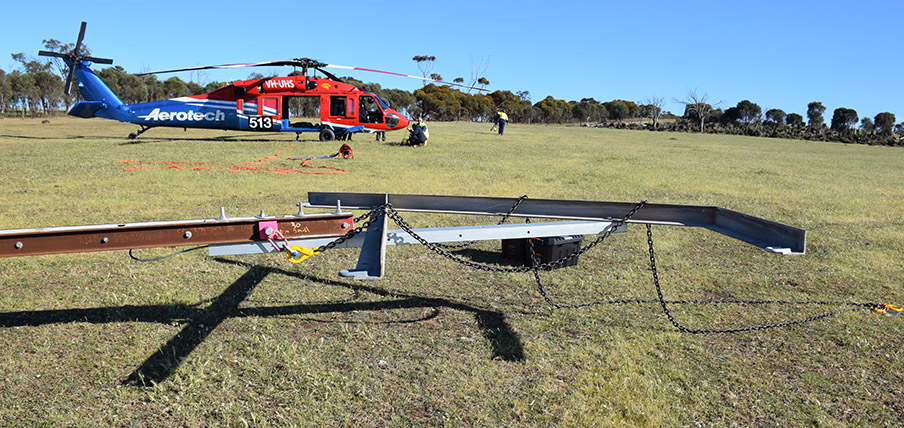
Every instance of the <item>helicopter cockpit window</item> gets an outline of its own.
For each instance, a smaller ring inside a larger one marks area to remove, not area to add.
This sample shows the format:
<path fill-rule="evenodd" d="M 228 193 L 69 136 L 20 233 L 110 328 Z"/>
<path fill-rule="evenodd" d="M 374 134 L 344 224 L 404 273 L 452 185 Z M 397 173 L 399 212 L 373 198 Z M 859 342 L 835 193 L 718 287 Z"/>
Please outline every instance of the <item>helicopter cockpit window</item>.
<path fill-rule="evenodd" d="M 330 99 L 330 116 L 346 116 L 346 96 L 331 96 Z"/>
<path fill-rule="evenodd" d="M 383 123 L 383 113 L 374 96 L 360 96 L 359 117 L 359 121 L 363 123 Z"/>
<path fill-rule="evenodd" d="M 373 96 L 379 104 L 381 108 L 385 111 L 391 107 L 389 101 L 386 99 L 378 96 L 374 93 L 365 91 L 365 94 L 369 96 Z"/>

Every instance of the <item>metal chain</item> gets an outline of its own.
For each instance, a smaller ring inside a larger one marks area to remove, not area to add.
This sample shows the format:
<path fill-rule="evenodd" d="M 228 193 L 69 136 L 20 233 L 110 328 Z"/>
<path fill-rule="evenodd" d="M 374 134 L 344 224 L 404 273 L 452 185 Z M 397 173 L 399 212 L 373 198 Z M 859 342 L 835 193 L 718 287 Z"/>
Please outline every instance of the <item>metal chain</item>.
<path fill-rule="evenodd" d="M 806 304 L 813 305 L 847 305 L 852 307 L 823 313 L 803 319 L 762 325 L 754 325 L 736 328 L 724 329 L 695 329 L 687 327 L 677 322 L 667 307 L 667 303 L 684 303 L 682 302 L 667 302 L 663 297 L 656 264 L 656 260 L 652 236 L 652 226 L 647 223 L 647 236 L 651 269 L 659 303 L 670 323 L 680 331 L 693 334 L 717 334 L 746 332 L 794 326 L 807 323 L 837 315 L 846 312 L 867 309 L 874 309 L 883 305 L 872 303 L 831 302 L 821 301 L 793 301 L 771 300 L 746 300 L 714 301 L 705 303 L 729 303 L 755 305 L 768 304 L 802 305 Z M 693 302 L 699 305 L 704 303 Z"/>
<path fill-rule="evenodd" d="M 453 254 L 435 243 L 431 243 L 416 233 L 413 229 L 399 214 L 390 204 L 385 205 L 386 215 L 396 223 L 401 229 L 427 248 L 442 256 L 460 264 L 479 270 L 491 272 L 513 273 L 522 272 L 527 272 L 529 267 L 503 267 L 478 263 L 463 258 Z"/>
<path fill-rule="evenodd" d="M 561 304 L 556 302 L 548 295 L 539 275 L 540 270 L 553 270 L 589 251 L 606 239 L 619 227 L 624 224 L 646 204 L 645 200 L 639 203 L 620 220 L 615 220 L 605 228 L 598 238 L 575 253 L 547 263 L 539 263 L 535 255 L 532 238 L 528 240 L 532 262 L 531 266 L 504 267 L 473 262 L 451 253 L 447 250 L 472 245 L 474 242 L 449 246 L 429 242 L 415 232 L 411 226 L 390 203 L 383 204 L 354 219 L 356 223 L 365 218 L 368 220 L 341 237 L 315 250 L 321 252 L 333 248 L 365 230 L 381 215 L 386 215 L 404 231 L 421 244 L 439 255 L 458 263 L 478 270 L 502 273 L 521 273 L 532 272 L 540 294 L 549 305 L 559 309 L 570 308 L 581 308 L 598 305 L 659 303 L 671 324 L 682 332 L 694 334 L 718 334 L 746 332 L 795 326 L 834 316 L 845 312 L 880 308 L 884 305 L 873 303 L 858 303 L 834 301 L 793 300 L 664 300 L 657 268 L 651 225 L 647 224 L 647 237 L 652 275 L 657 294 L 657 300 L 641 299 L 616 299 L 575 304 Z M 688 304 L 700 305 L 721 304 L 761 305 L 769 304 L 784 305 L 845 305 L 851 307 L 815 315 L 804 319 L 726 329 L 696 329 L 687 327 L 677 322 L 668 307 L 669 304 L 675 305 Z M 502 224 L 527 197 L 523 195 L 498 224 Z"/>
<path fill-rule="evenodd" d="M 537 264 L 533 266 L 503 267 L 478 263 L 463 258 L 451 253 L 436 243 L 431 243 L 414 232 L 412 228 L 389 203 L 385 205 L 386 215 L 390 218 L 403 230 L 424 246 L 438 254 L 455 262 L 476 269 L 490 272 L 513 273 L 524 273 L 537 270 L 551 270 L 559 267 L 570 260 L 588 251 L 611 235 L 617 228 L 628 221 L 639 209 L 645 205 L 647 201 L 642 201 L 620 220 L 614 220 L 595 241 L 573 254 L 561 259 L 542 264 Z"/>
<path fill-rule="evenodd" d="M 322 253 L 327 250 L 332 249 L 337 246 L 352 238 L 356 235 L 366 230 L 375 219 L 379 217 L 378 213 L 382 213 L 385 209 L 386 205 L 382 205 L 372 209 L 372 210 L 353 219 L 353 223 L 357 223 L 366 217 L 368 219 L 362 225 L 351 230 L 344 235 L 314 250 L 314 251 Z"/>
<path fill-rule="evenodd" d="M 549 271 L 558 268 L 589 251 L 606 239 L 619 227 L 623 225 L 636 214 L 636 212 L 646 205 L 647 201 L 643 200 L 636 205 L 620 220 L 615 220 L 608 226 L 604 230 L 595 240 L 583 247 L 577 252 L 556 260 L 541 264 L 537 264 L 535 260 L 531 261 L 536 269 Z M 528 240 L 531 249 L 530 254 L 533 259 L 535 254 L 533 250 L 533 240 Z"/>
<path fill-rule="evenodd" d="M 639 299 L 616 299 L 576 304 L 561 304 L 554 301 L 547 293 L 539 276 L 539 268 L 534 253 L 532 240 L 530 244 L 533 264 L 533 273 L 539 292 L 547 304 L 559 309 L 570 309 L 601 305 L 626 304 L 640 304 L 659 303 L 669 321 L 680 331 L 693 334 L 713 334 L 736 333 L 788 327 L 807 323 L 837 315 L 846 312 L 868 309 L 872 310 L 884 306 L 876 303 L 858 303 L 834 301 L 792 300 L 742 300 L 738 299 L 724 300 L 664 300 L 659 279 L 652 235 L 652 226 L 647 223 L 647 234 L 651 268 L 654 283 L 657 293 L 657 300 Z M 845 305 L 851 307 L 833 311 L 827 312 L 802 319 L 763 325 L 756 325 L 727 329 L 696 329 L 687 327 L 677 322 L 669 310 L 667 304 L 690 305 L 728 304 L 757 305 L 773 304 L 780 305 Z M 587 246 L 583 252 L 597 244 L 599 240 Z M 556 262 L 564 262 L 567 257 Z"/>
<path fill-rule="evenodd" d="M 513 205 L 497 224 L 498 225 L 504 224 L 507 220 L 524 200 L 528 199 L 528 195 L 522 195 Z M 457 244 L 449 244 L 437 243 L 436 245 L 442 248 L 449 249 L 461 249 L 469 247 L 479 242 L 475 240 Z M 527 218 L 526 220 L 529 224 L 530 220 L 531 219 Z"/>

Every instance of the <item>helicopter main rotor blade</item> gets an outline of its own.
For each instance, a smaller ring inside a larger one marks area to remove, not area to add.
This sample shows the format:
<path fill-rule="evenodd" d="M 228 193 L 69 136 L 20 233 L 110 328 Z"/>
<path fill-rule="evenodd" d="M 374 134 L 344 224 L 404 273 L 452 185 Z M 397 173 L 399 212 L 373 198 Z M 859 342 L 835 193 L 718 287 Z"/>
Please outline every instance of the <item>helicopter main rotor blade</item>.
<path fill-rule="evenodd" d="M 373 69 L 332 64 L 327 64 L 307 58 L 296 58 L 292 60 L 285 60 L 269 61 L 253 63 L 241 63 L 201 66 L 166 70 L 134 74 L 138 76 L 189 71 L 213 69 L 230 69 L 246 67 L 271 66 L 287 66 L 300 67 L 304 70 L 310 69 L 314 69 L 321 72 L 331 80 L 341 81 L 341 79 L 322 69 L 325 68 L 332 68 L 380 73 L 403 77 L 412 78 L 431 82 L 481 91 L 487 91 L 487 89 L 463 84 L 399 73 Z"/>
<path fill-rule="evenodd" d="M 324 66 L 326 67 L 371 72 L 387 74 L 402 77 L 406 77 L 410 78 L 453 86 L 457 86 L 480 91 L 487 91 L 487 89 L 452 82 L 448 82 L 427 77 L 421 76 L 410 75 L 387 71 L 349 66 L 345 66 L 332 64 L 328 64 Z"/>
<path fill-rule="evenodd" d="M 279 61 L 269 61 L 253 63 L 242 63 L 226 64 L 202 66 L 157 71 L 140 73 L 134 74 L 137 76 L 156 74 L 172 73 L 186 71 L 190 71 L 212 69 L 230 69 L 247 67 L 270 66 L 296 66 L 300 67 L 304 65 L 303 63 L 293 60 L 281 60 Z"/>
<path fill-rule="evenodd" d="M 327 71 L 319 67 L 315 67 L 315 70 L 319 71 L 324 74 L 327 78 L 336 81 L 344 82 L 342 81 L 344 80 Z"/>
<path fill-rule="evenodd" d="M 81 59 L 85 61 L 89 61 L 94 63 L 103 64 L 112 64 L 114 60 L 110 59 L 93 57 L 87 56 L 89 57 L 82 57 Z"/>

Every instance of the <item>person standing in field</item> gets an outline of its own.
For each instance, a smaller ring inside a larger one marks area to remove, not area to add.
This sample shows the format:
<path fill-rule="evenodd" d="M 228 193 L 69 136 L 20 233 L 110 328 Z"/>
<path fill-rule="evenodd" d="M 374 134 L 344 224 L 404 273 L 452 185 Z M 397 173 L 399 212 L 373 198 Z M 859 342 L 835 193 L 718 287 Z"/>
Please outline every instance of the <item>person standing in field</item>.
<path fill-rule="evenodd" d="M 498 133 L 499 135 L 503 135 L 505 126 L 508 120 L 508 117 L 504 110 L 500 110 L 497 112 L 498 120 Z"/>

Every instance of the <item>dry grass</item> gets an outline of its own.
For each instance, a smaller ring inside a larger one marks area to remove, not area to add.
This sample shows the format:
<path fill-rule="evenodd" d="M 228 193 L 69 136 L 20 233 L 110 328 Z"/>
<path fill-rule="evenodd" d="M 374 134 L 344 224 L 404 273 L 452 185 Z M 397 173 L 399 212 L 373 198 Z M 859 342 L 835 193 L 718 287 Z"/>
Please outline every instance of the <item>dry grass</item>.
<path fill-rule="evenodd" d="M 473 272 L 415 247 L 390 248 L 388 278 L 379 282 L 353 282 L 337 278 L 336 271 L 354 265 L 355 251 L 335 250 L 296 267 L 275 256 L 208 257 L 201 251 L 155 263 L 135 263 L 122 252 L 0 259 L 0 426 L 691 426 L 893 426 L 904 412 L 901 342 L 904 319 L 859 311 L 793 328 L 734 335 L 689 335 L 674 331 L 655 304 L 607 305 L 575 310 L 555 310 L 544 304 L 530 276 Z M 808 255 L 784 258 L 703 230 L 661 227 L 654 229 L 666 298 L 805 299 L 904 303 L 904 203 L 901 198 L 902 149 L 725 136 L 515 125 L 502 137 L 490 133 L 486 124 L 433 123 L 427 147 L 411 148 L 373 142 L 361 135 L 352 142 L 356 159 L 313 162 L 345 168 L 346 174 L 329 175 L 229 173 L 230 168 L 130 171 L 119 160 L 239 163 L 261 159 L 289 146 L 295 136 L 208 131 L 151 130 L 136 144 L 124 138 L 134 127 L 107 121 L 54 118 L 49 122 L 0 119 L 0 229 L 216 217 L 222 205 L 233 216 L 292 213 L 308 191 L 347 191 L 536 197 L 717 205 L 808 229 Z M 646 261 L 645 231 L 635 226 L 581 259 L 580 265 L 543 275 L 553 297 L 564 303 L 627 297 L 655 298 Z M 789 306 L 674 307 L 678 319 L 694 327 L 726 327 L 803 318 L 828 308 Z M 340 144 L 302 140 L 264 164 L 283 168 L 298 166 L 286 157 L 331 154 Z M 417 225 L 473 224 L 475 219 L 410 215 Z M 498 244 L 482 243 L 463 255 L 492 260 Z M 164 254 L 169 250 L 145 250 L 144 255 Z"/>

